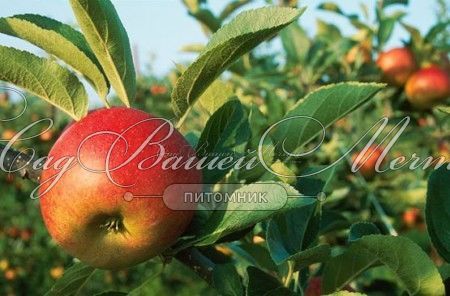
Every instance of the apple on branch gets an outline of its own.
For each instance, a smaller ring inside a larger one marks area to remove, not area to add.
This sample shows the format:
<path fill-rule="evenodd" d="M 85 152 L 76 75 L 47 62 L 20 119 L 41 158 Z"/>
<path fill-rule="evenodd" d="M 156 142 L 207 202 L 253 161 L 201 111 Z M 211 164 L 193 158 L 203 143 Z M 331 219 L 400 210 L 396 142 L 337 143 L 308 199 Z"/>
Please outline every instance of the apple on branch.
<path fill-rule="evenodd" d="M 91 112 L 84 118 L 68 127 L 59 138 L 49 153 L 49 161 L 43 169 L 39 192 L 43 219 L 51 235 L 67 252 L 94 267 L 105 269 L 119 269 L 129 267 L 147 260 L 159 254 L 172 245 L 188 226 L 194 214 L 193 210 L 173 211 L 166 206 L 162 197 L 166 188 L 173 184 L 197 184 L 200 192 L 202 177 L 201 172 L 195 168 L 189 169 L 182 168 L 164 171 L 156 158 L 175 154 L 186 158 L 195 157 L 195 152 L 177 130 L 171 130 L 167 122 L 135 109 L 117 107 L 109 109 L 101 109 Z M 73 160 L 74 156 L 76 160 L 64 174 L 60 177 L 57 167 L 51 164 L 65 158 Z M 183 202 L 182 196 L 170 196 L 171 202 Z"/>

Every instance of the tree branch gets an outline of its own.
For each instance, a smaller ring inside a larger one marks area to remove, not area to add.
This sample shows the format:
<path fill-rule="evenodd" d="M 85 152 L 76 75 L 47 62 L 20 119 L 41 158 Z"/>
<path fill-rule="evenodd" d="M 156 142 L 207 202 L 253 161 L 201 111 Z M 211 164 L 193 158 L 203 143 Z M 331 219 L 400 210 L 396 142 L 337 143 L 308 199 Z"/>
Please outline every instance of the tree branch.
<path fill-rule="evenodd" d="M 2 144 L 0 144 L 0 161 L 2 162 L 0 168 L 6 173 L 15 173 L 21 176 L 22 178 L 30 180 L 37 183 L 39 182 L 43 164 L 44 164 L 44 161 L 38 162 L 39 161 L 26 153 L 17 151 Z"/>
<path fill-rule="evenodd" d="M 43 165 L 44 165 L 45 161 L 38 161 L 38 158 L 34 157 L 22 152 L 17 151 L 2 144 L 0 144 L 0 162 L 3 162 L 0 167 L 7 173 L 14 173 L 19 174 L 22 178 L 31 180 L 36 183 L 39 183 Z M 212 284 L 212 272 L 215 264 L 210 259 L 205 256 L 196 248 L 190 248 L 177 253 L 174 257 L 195 272 L 203 279 L 210 284 Z"/>
<path fill-rule="evenodd" d="M 215 264 L 207 257 L 201 253 L 198 249 L 194 248 L 190 248 L 181 251 L 175 255 L 175 258 L 182 263 L 192 269 L 195 273 L 209 284 L 212 285 L 212 275 Z"/>

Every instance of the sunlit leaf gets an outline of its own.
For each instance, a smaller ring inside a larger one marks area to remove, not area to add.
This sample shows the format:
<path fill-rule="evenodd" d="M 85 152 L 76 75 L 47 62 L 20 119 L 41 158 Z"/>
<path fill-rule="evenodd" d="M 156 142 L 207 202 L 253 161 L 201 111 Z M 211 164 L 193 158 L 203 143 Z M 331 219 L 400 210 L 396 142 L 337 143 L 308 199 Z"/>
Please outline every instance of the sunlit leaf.
<path fill-rule="evenodd" d="M 101 65 L 105 74 L 118 96 L 125 105 L 130 106 L 130 100 L 134 98 L 136 91 L 136 77 L 130 44 L 127 33 L 113 5 L 110 0 L 70 0 L 71 5 L 79 25 L 86 39 Z"/>
<path fill-rule="evenodd" d="M 87 114 L 88 108 L 88 99 L 87 94 L 83 86 L 77 77 L 72 73 L 54 61 L 38 57 L 28 52 L 22 51 L 8 47 L 0 46 L 0 80 L 6 81 L 24 89 L 48 102 L 66 112 L 76 120 L 80 119 Z"/>
<path fill-rule="evenodd" d="M 180 117 L 186 112 L 189 106 L 193 104 L 212 82 L 241 56 L 254 48 L 259 44 L 279 31 L 291 23 L 299 17 L 303 10 L 289 8 L 275 7 L 266 7 L 258 9 L 246 11 L 240 14 L 229 23 L 221 28 L 214 34 L 204 50 L 196 60 L 188 68 L 178 80 L 172 94 L 172 104 L 176 115 Z"/>
<path fill-rule="evenodd" d="M 23 39 L 37 46 L 58 58 L 86 77 L 86 78 L 94 87 L 102 99 L 105 99 L 109 89 L 105 76 L 102 72 L 101 67 L 82 34 L 71 27 L 58 21 L 40 15 L 24 14 L 0 19 L 0 32 L 6 34 Z"/>

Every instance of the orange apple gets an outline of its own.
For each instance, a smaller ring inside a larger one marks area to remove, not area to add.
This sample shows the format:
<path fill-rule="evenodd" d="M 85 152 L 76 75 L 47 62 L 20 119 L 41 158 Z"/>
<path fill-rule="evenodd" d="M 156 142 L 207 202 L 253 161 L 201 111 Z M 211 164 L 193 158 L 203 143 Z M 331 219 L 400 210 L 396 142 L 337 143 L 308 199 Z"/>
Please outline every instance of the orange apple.
<path fill-rule="evenodd" d="M 51 130 L 46 130 L 46 131 L 42 133 L 39 137 L 41 141 L 46 142 L 50 141 L 51 139 L 52 141 L 53 135 L 53 131 Z"/>
<path fill-rule="evenodd" d="M 167 87 L 163 85 L 152 85 L 150 89 L 151 94 L 154 95 L 162 95 L 167 93 Z"/>
<path fill-rule="evenodd" d="M 13 281 L 17 278 L 17 274 L 16 270 L 12 269 L 13 268 L 9 268 L 4 271 L 4 275 L 5 279 L 9 281 Z"/>
<path fill-rule="evenodd" d="M 50 269 L 50 276 L 54 279 L 58 279 L 62 277 L 64 273 L 64 268 L 60 266 L 58 266 Z"/>
<path fill-rule="evenodd" d="M 3 131 L 2 136 L 2 140 L 10 140 L 15 136 L 16 132 L 10 129 L 7 129 Z"/>
<path fill-rule="evenodd" d="M 381 156 L 384 150 L 376 145 L 371 145 L 367 150 L 364 155 L 361 155 L 362 151 L 357 153 L 352 156 L 352 163 L 358 167 L 360 166 L 359 171 L 364 177 L 369 179 L 374 177 L 376 173 L 376 164 L 378 160 Z"/>
<path fill-rule="evenodd" d="M 421 213 L 420 209 L 416 208 L 408 208 L 403 214 L 403 221 L 406 226 L 411 228 L 417 225 L 417 224 L 421 219 Z"/>

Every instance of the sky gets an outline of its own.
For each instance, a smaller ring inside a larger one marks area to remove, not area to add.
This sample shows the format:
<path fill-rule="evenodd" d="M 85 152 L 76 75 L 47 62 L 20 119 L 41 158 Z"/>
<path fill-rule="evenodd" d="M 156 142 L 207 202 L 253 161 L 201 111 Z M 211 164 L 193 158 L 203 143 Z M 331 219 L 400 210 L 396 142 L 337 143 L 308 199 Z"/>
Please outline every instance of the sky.
<path fill-rule="evenodd" d="M 180 51 L 181 47 L 186 44 L 199 43 L 205 44 L 208 40 L 195 20 L 189 16 L 181 0 L 112 0 L 129 35 L 131 44 L 136 49 L 141 71 L 146 71 L 148 64 L 153 72 L 159 75 L 166 73 L 177 63 L 182 63 L 192 60 L 195 56 Z M 69 24 L 76 23 L 67 0 L 22 0 L 18 1 L 0 0 L 0 17 L 10 16 L 15 14 L 32 13 L 48 16 Z M 403 9 L 408 13 L 404 21 L 417 27 L 424 33 L 434 23 L 437 7 L 436 0 L 410 0 L 407 7 L 396 5 L 389 9 L 393 11 Z M 315 31 L 316 19 L 318 18 L 337 25 L 343 33 L 350 34 L 355 31 L 345 18 L 330 13 L 317 10 L 317 6 L 324 1 L 300 0 L 300 6 L 306 6 L 307 9 L 300 19 L 300 23 L 311 36 Z M 365 3 L 373 12 L 376 0 L 334 0 L 347 14 L 361 12 L 360 4 Z M 40 50 L 26 43 L 15 38 L 0 34 L 0 44 L 28 50 L 40 55 L 44 54 Z M 402 39 L 406 39 L 409 35 L 398 25 L 394 32 L 390 47 L 400 45 Z M 219 12 L 229 0 L 208 0 L 214 12 Z M 265 0 L 255 0 L 253 4 L 243 7 L 246 9 L 264 6 Z"/>

